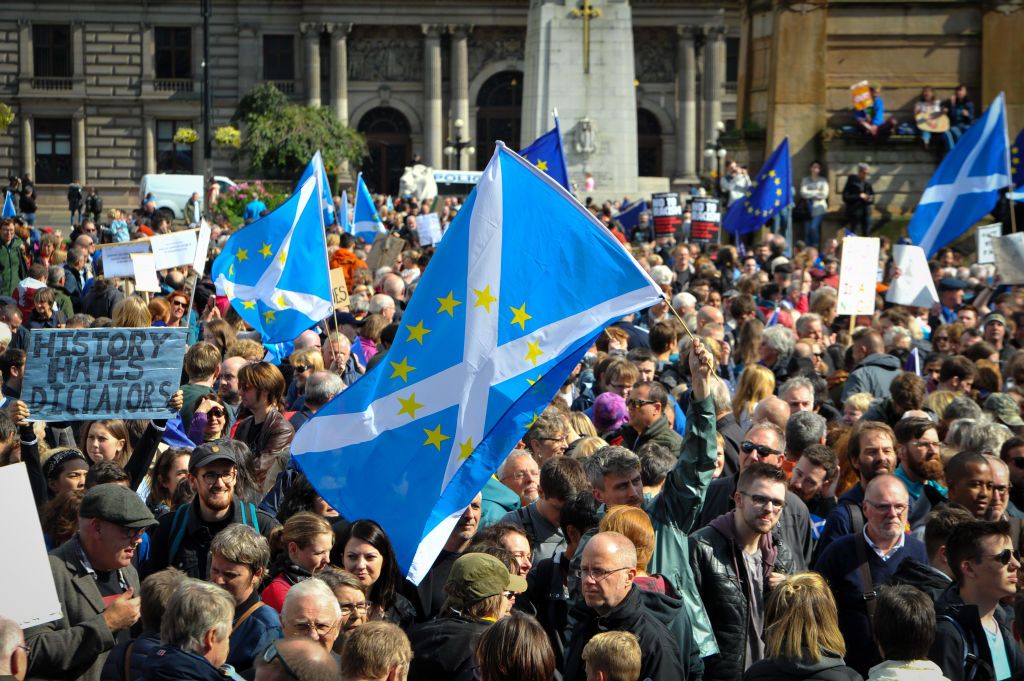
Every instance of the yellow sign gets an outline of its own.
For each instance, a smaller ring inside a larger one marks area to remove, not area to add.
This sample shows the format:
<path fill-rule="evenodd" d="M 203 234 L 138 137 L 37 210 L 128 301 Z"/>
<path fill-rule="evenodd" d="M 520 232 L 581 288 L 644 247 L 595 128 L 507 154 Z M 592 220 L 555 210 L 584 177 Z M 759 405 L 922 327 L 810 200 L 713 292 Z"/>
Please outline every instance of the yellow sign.
<path fill-rule="evenodd" d="M 851 96 L 852 96 L 854 109 L 858 111 L 862 111 L 873 106 L 873 98 L 870 91 L 870 84 L 865 80 L 850 86 Z"/>
<path fill-rule="evenodd" d="M 340 268 L 336 268 L 329 271 L 332 294 L 335 310 L 342 311 L 349 311 L 349 296 L 343 270 Z"/>

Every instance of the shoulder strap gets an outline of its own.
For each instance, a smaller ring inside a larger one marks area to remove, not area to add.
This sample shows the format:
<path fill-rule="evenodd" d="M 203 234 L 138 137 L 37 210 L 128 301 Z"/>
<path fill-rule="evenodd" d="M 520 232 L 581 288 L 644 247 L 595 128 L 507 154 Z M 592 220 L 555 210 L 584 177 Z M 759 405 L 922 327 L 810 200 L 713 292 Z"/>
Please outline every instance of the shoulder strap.
<path fill-rule="evenodd" d="M 257 601 L 238 618 L 234 623 L 232 627 L 232 634 L 257 610 L 266 604 L 261 601 Z"/>
<path fill-rule="evenodd" d="M 857 555 L 859 573 L 862 583 L 862 595 L 870 622 L 873 620 L 877 604 L 877 592 L 874 587 L 873 580 L 870 569 L 868 553 L 868 548 L 862 529 L 854 534 L 854 542 Z"/>
<path fill-rule="evenodd" d="M 188 512 L 191 504 L 184 504 L 175 510 L 170 532 L 172 539 L 170 549 L 167 558 L 167 564 L 171 565 L 181 545 L 188 527 Z"/>
<path fill-rule="evenodd" d="M 241 504 L 243 511 L 243 524 L 247 524 L 254 528 L 257 533 L 261 532 L 257 516 L 257 510 L 255 505 L 249 501 Z M 248 508 L 249 521 L 246 523 L 245 516 L 245 509 Z"/>
<path fill-rule="evenodd" d="M 847 508 L 850 515 L 852 533 L 858 535 L 862 533 L 864 526 L 864 517 L 861 505 L 848 500 L 842 502 Z"/>
<path fill-rule="evenodd" d="M 124 660 L 124 681 L 133 681 L 131 673 L 131 655 L 136 642 L 134 639 L 127 645 Z"/>
<path fill-rule="evenodd" d="M 961 624 L 956 618 L 946 613 L 939 618 L 947 621 L 952 624 L 961 638 L 963 645 L 963 653 L 964 681 L 974 681 L 979 670 L 989 670 L 989 664 L 979 656 L 976 642 L 973 637 Z M 995 678 L 994 674 L 987 678 Z"/>

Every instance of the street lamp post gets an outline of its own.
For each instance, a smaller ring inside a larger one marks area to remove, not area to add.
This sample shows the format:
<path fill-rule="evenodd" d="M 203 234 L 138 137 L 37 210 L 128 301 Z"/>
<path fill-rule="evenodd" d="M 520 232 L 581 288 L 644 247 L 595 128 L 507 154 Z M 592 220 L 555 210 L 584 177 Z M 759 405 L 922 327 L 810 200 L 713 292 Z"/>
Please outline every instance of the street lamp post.
<path fill-rule="evenodd" d="M 721 186 L 721 182 L 722 164 L 728 153 L 728 151 L 722 143 L 721 137 L 725 130 L 725 125 L 722 121 L 718 121 L 715 126 L 716 132 L 715 140 L 707 142 L 703 153 L 705 157 L 709 162 L 713 159 L 715 162 L 715 195 L 720 197 L 722 193 Z"/>
<path fill-rule="evenodd" d="M 454 164 L 449 160 L 449 166 L 456 166 L 451 169 L 461 170 L 461 153 L 464 148 L 471 157 L 475 152 L 475 148 L 472 143 L 468 138 L 463 138 L 462 133 L 465 123 L 462 118 L 458 118 L 453 122 L 454 132 L 454 141 L 450 136 L 444 148 L 444 153 L 450 159 L 455 156 Z"/>
<path fill-rule="evenodd" d="M 211 122 L 212 110 L 212 93 L 210 87 L 210 59 L 209 48 L 210 18 L 212 14 L 213 0 L 200 0 L 203 23 L 202 98 L 201 106 L 202 110 L 203 128 L 204 176 L 208 182 L 212 177 L 212 126 Z"/>

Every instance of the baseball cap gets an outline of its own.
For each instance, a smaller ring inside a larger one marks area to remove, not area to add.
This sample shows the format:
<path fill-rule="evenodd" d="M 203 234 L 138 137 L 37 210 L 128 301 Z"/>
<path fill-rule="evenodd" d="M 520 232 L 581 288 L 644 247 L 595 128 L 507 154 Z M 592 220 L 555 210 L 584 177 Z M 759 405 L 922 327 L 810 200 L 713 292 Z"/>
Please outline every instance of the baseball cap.
<path fill-rule="evenodd" d="M 984 408 L 994 414 L 1000 422 L 1008 426 L 1015 427 L 1019 427 L 1024 426 L 1024 419 L 1021 418 L 1019 405 L 1012 397 L 1004 393 L 993 393 L 984 401 Z"/>
<path fill-rule="evenodd" d="M 523 577 L 511 574 L 506 566 L 498 559 L 487 554 L 477 553 L 467 553 L 456 560 L 453 564 L 447 580 L 448 583 L 461 583 L 468 597 L 473 600 L 480 600 L 509 591 L 522 594 L 527 588 L 527 582 Z"/>
<path fill-rule="evenodd" d="M 233 448 L 227 445 L 224 441 L 218 440 L 206 443 L 194 449 L 190 457 L 188 469 L 192 474 L 198 469 L 218 460 L 227 460 L 237 465 L 237 460 L 235 456 Z"/>
<path fill-rule="evenodd" d="M 1005 326 L 1007 325 L 1007 321 L 1004 315 L 997 313 L 991 313 L 986 315 L 983 321 L 983 326 L 985 326 L 991 322 L 997 322 Z"/>
<path fill-rule="evenodd" d="M 958 290 L 967 288 L 968 284 L 962 280 L 954 277 L 945 277 L 939 280 L 939 290 L 941 291 Z"/>
<path fill-rule="evenodd" d="M 158 524 L 145 504 L 135 492 L 122 485 L 114 483 L 104 483 L 96 486 L 87 491 L 82 500 L 79 512 L 80 518 L 98 518 L 128 528 L 143 528 Z"/>

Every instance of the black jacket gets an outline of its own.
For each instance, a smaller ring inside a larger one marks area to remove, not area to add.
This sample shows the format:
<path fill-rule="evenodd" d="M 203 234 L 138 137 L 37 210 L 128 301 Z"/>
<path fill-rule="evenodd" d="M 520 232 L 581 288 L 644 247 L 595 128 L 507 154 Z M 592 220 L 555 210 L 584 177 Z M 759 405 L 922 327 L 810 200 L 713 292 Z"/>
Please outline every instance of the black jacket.
<path fill-rule="evenodd" d="M 930 566 L 922 563 L 916 559 L 907 556 L 900 564 L 888 583 L 896 585 L 907 585 L 915 587 L 929 595 L 933 602 L 937 601 L 952 583 L 949 578 Z"/>
<path fill-rule="evenodd" d="M 743 560 L 734 541 L 713 527 L 705 527 L 690 536 L 689 544 L 691 571 L 715 633 L 720 653 L 717 657 L 706 660 L 704 678 L 708 681 L 734 681 L 741 678 L 745 666 L 749 612 L 747 577 Z M 774 542 L 778 552 L 772 571 L 790 574 L 798 571 L 791 551 L 776 533 Z M 768 597 L 767 581 L 764 582 L 766 602 Z M 744 573 L 737 575 L 737 568 Z"/>
<path fill-rule="evenodd" d="M 739 452 L 744 434 L 744 430 L 740 426 L 734 414 L 730 412 L 717 419 L 717 431 L 722 435 L 725 444 L 724 448 L 725 462 L 722 476 L 728 476 L 739 475 Z"/>
<path fill-rule="evenodd" d="M 210 664 L 206 659 L 177 647 L 173 646 L 161 646 L 147 658 L 145 665 L 142 670 L 141 681 L 223 681 L 226 677 L 224 672 Z"/>
<path fill-rule="evenodd" d="M 490 624 L 486 621 L 463 618 L 454 616 L 448 617 L 439 617 L 431 621 L 411 627 L 408 634 L 413 653 L 408 675 L 409 681 L 470 681 L 477 678 L 475 671 L 476 666 L 475 651 L 480 637 Z"/>
<path fill-rule="evenodd" d="M 602 616 L 581 601 L 574 606 L 571 617 L 576 623 L 570 638 L 570 646 L 566 655 L 565 681 L 586 681 L 586 671 L 582 656 L 583 649 L 596 634 L 606 631 L 630 631 L 638 637 L 641 651 L 641 672 L 639 678 L 654 681 L 676 681 L 689 678 L 687 670 L 683 666 L 681 652 L 669 628 L 644 606 L 643 596 L 635 584 L 625 599 L 607 615 Z"/>
<path fill-rule="evenodd" d="M 959 593 L 959 587 L 954 584 L 944 591 L 936 604 L 937 625 L 935 638 L 928 657 L 939 666 L 950 681 L 995 681 L 992 669 L 992 658 L 977 606 L 964 603 Z M 1019 679 L 1024 671 L 1024 656 L 1013 637 L 1012 628 L 1013 612 L 1001 605 L 994 614 L 999 625 L 1010 668 L 1011 678 Z"/>
<path fill-rule="evenodd" d="M 743 681 L 863 681 L 861 675 L 847 665 L 842 657 L 830 652 L 825 651 L 821 660 L 817 662 L 779 658 L 770 658 L 761 660 L 753 664 L 743 675 Z"/>

